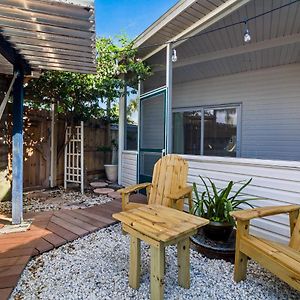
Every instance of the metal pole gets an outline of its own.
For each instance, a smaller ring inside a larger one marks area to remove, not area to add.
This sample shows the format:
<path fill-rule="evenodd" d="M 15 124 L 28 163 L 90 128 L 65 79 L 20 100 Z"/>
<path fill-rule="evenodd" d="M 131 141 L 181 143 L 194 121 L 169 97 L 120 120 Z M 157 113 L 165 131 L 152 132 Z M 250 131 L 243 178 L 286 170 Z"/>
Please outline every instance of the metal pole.
<path fill-rule="evenodd" d="M 173 79 L 172 64 L 172 44 L 168 42 L 166 50 L 166 81 L 167 93 L 166 98 L 167 96 L 166 103 L 166 150 L 167 154 L 173 153 L 172 152 L 172 100 Z"/>
<path fill-rule="evenodd" d="M 15 81 L 13 88 L 13 126 L 12 149 L 12 224 L 21 224 L 23 220 L 23 85 L 24 75 L 23 70 L 19 69 L 15 67 L 15 72 L 18 72 L 18 75 Z"/>

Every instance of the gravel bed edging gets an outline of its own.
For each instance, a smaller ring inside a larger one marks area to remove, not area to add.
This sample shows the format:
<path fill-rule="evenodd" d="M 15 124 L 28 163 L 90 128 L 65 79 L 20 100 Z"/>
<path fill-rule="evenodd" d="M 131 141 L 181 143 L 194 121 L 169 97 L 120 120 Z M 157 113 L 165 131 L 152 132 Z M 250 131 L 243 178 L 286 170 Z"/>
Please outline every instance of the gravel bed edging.
<path fill-rule="evenodd" d="M 29 212 L 37 212 L 50 211 L 64 209 L 72 209 L 85 208 L 90 207 L 96 205 L 104 204 L 113 200 L 112 198 L 106 195 L 97 195 L 93 193 L 89 192 L 82 194 L 76 191 L 66 191 L 62 189 L 60 189 L 53 191 L 44 191 L 25 194 L 23 208 L 24 213 Z M 11 201 L 4 202 L 0 202 L 0 213 L 7 214 L 11 214 Z"/>

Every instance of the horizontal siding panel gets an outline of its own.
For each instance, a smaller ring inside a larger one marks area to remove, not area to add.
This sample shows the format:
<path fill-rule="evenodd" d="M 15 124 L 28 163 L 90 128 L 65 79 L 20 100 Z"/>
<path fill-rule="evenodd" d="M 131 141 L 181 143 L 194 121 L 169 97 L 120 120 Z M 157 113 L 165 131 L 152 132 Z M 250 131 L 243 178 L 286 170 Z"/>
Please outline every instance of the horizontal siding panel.
<path fill-rule="evenodd" d="M 251 227 L 250 228 L 250 233 L 259 237 L 260 237 L 272 240 L 280 243 L 287 244 L 289 240 L 287 237 L 280 234 L 277 234 L 271 231 L 268 231 L 263 228 L 264 229 L 257 227 L 253 226 Z"/>
<path fill-rule="evenodd" d="M 192 156 L 182 155 L 188 161 L 189 165 L 188 184 L 196 182 L 198 191 L 201 192 L 205 188 L 198 175 L 211 178 L 218 188 L 222 188 L 226 186 L 230 180 L 237 181 L 246 180 L 252 177 L 254 181 L 243 191 L 242 198 L 252 197 L 254 196 L 261 199 L 250 202 L 256 207 L 293 204 L 300 204 L 300 171 L 299 162 L 269 161 L 262 161 L 247 159 L 218 158 L 199 156 Z M 273 240 L 284 242 L 288 241 L 290 233 L 288 215 L 277 215 L 266 218 L 251 220 L 251 228 L 252 232 Z M 247 209 L 246 204 L 240 208 Z M 236 191 L 241 184 L 237 184 Z"/>
<path fill-rule="evenodd" d="M 277 190 L 275 184 L 272 188 L 256 187 L 252 187 L 250 184 L 245 190 L 244 195 L 249 195 L 249 198 L 257 197 L 258 198 L 268 200 L 279 201 L 283 203 L 284 205 L 291 204 L 300 204 L 300 199 L 299 194 L 290 192 L 288 191 L 283 191 Z M 189 183 L 196 182 L 199 190 L 204 192 L 204 187 L 197 178 L 194 181 L 192 177 L 188 177 L 188 181 Z M 227 184 L 221 182 L 215 179 L 213 181 L 218 189 L 224 188 Z M 237 187 L 233 189 L 233 192 L 236 192 L 238 188 Z M 258 202 L 259 201 L 264 201 L 262 200 L 255 200 L 257 204 Z M 230 173 L 229 175 L 228 173 L 229 177 L 230 179 Z M 275 205 L 273 204 L 275 203 L 271 204 L 269 205 Z"/>
<path fill-rule="evenodd" d="M 122 176 L 121 180 L 121 184 L 126 187 L 131 185 L 136 184 L 137 164 L 137 153 L 135 152 L 128 152 L 124 151 L 122 154 L 122 165 L 121 163 L 122 169 L 122 173 L 121 171 Z"/>
<path fill-rule="evenodd" d="M 231 175 L 230 180 L 237 182 L 242 181 L 246 181 L 252 178 L 251 186 L 262 186 L 266 188 L 272 188 L 277 185 L 278 190 L 293 192 L 300 193 L 300 186 L 299 182 L 295 181 L 286 180 L 284 185 L 282 185 L 282 179 L 261 177 L 261 176 L 246 175 L 230 173 Z M 208 177 L 213 180 L 216 179 L 223 182 L 228 183 L 228 172 L 216 172 L 212 170 L 206 170 L 190 168 L 189 177 L 193 177 L 193 181 L 198 180 L 200 181 L 199 174 L 203 177 Z"/>
<path fill-rule="evenodd" d="M 212 163 L 208 163 L 201 161 L 201 164 L 194 162 L 189 162 L 189 166 L 191 169 L 195 169 L 203 172 L 212 170 L 226 174 L 231 173 L 229 174 L 234 174 L 243 175 L 247 178 L 257 176 L 267 178 L 294 181 L 299 183 L 300 177 L 300 169 L 296 168 L 291 170 L 279 168 L 255 166 L 247 165 L 220 163 L 216 164 Z"/>

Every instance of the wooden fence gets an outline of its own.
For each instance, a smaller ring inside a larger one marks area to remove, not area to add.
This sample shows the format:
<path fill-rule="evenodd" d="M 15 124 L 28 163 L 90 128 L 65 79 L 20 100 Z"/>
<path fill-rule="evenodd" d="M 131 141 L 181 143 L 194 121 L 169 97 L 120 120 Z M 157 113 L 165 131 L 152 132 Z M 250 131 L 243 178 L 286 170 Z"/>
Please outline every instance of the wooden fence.
<path fill-rule="evenodd" d="M 43 188 L 47 188 L 50 186 L 51 138 L 51 120 L 49 111 L 40 111 L 25 109 L 24 126 L 25 130 L 24 135 L 24 191 Z M 106 131 L 105 126 L 101 120 L 92 120 L 85 123 L 84 134 L 84 154 L 85 176 L 86 180 L 94 178 L 99 178 L 104 177 L 104 172 L 105 154 L 97 149 L 105 144 L 105 135 Z M 8 125 L 11 123 L 10 116 L 11 107 L 9 106 L 0 123 L 0 202 L 6 193 L 8 184 L 7 177 L 9 177 L 10 163 L 10 141 L 6 142 L 5 135 L 9 134 L 12 127 Z M 64 151 L 60 151 L 63 153 L 57 158 L 57 185 L 63 185 L 64 173 Z M 57 153 L 63 147 L 65 134 L 65 122 L 60 120 L 57 127 Z M 115 129 L 111 136 L 117 137 Z"/>

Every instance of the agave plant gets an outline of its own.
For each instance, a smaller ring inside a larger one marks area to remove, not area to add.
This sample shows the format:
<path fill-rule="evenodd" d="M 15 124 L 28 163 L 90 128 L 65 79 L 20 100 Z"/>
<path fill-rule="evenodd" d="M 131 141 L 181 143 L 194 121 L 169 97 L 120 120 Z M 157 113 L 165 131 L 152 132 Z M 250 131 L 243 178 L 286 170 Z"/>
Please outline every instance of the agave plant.
<path fill-rule="evenodd" d="M 193 205 L 191 213 L 198 216 L 207 218 L 211 221 L 218 222 L 225 222 L 229 223 L 234 224 L 234 219 L 230 216 L 230 212 L 237 209 L 241 204 L 247 205 L 253 208 L 253 206 L 248 201 L 258 199 L 256 198 L 240 198 L 242 191 L 249 185 L 252 180 L 252 178 L 247 181 L 236 182 L 230 181 L 226 187 L 222 189 L 217 189 L 216 185 L 212 181 L 210 178 L 207 178 L 211 186 L 210 190 L 207 183 L 202 176 L 199 176 L 204 185 L 205 189 L 200 195 L 198 192 L 196 183 L 193 183 L 193 188 L 196 198 Z M 235 192 L 233 192 L 233 187 L 237 184 L 241 184 L 242 182 L 242 186 Z"/>

